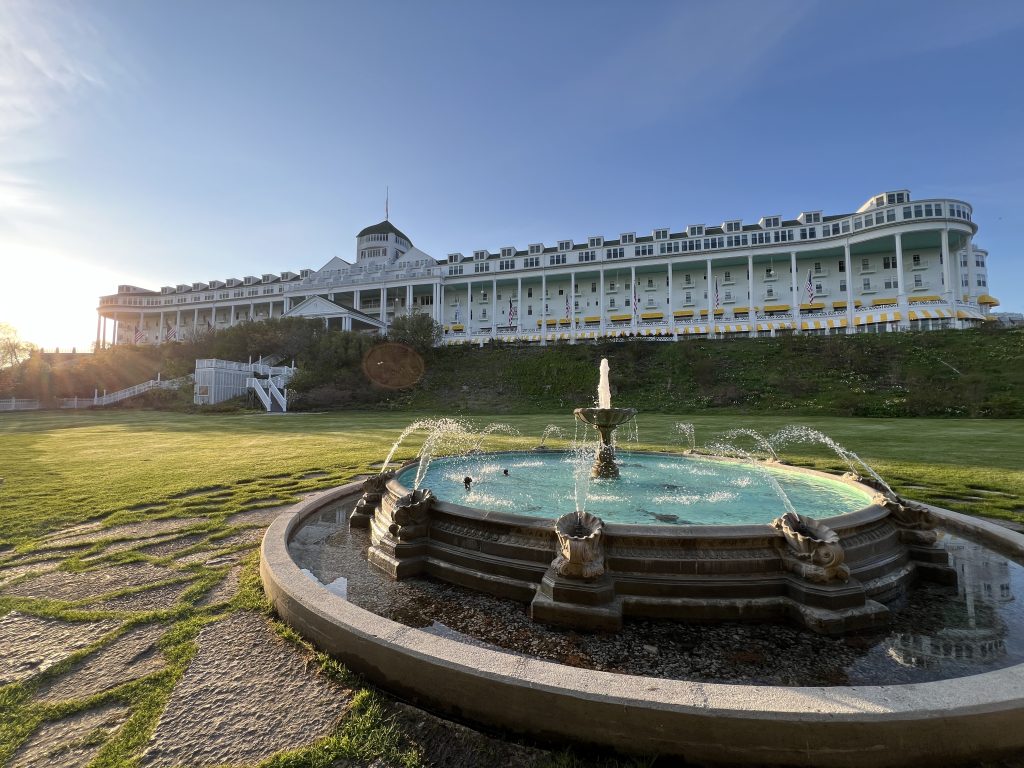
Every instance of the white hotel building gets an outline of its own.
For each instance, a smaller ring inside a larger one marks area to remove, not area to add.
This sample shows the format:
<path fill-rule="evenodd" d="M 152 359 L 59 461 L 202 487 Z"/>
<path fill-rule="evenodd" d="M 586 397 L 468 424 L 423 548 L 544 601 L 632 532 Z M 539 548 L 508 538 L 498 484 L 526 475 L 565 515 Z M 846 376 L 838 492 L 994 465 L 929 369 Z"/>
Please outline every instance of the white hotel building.
<path fill-rule="evenodd" d="M 439 261 L 413 246 L 411 240 L 387 220 L 358 232 L 354 264 L 336 257 L 319 269 L 167 286 L 157 292 L 123 284 L 116 294 L 100 298 L 96 342 L 157 344 L 245 321 L 285 316 L 320 318 L 328 328 L 383 332 L 394 317 L 410 312 L 427 312 L 444 327 L 444 344 L 473 343 L 496 340 L 540 343 L 635 336 L 676 339 L 682 336 L 773 335 L 784 333 L 848 333 L 971 327 L 984 322 L 998 301 L 988 294 L 987 253 L 971 244 L 977 230 L 969 203 L 953 199 L 912 200 L 908 190 L 896 190 L 873 196 L 853 213 L 826 215 L 820 210 L 803 211 L 792 221 L 774 213 L 749 224 L 735 218 L 715 225 L 691 224 L 677 231 L 665 226 L 645 235 L 627 231 L 612 239 L 594 234 L 581 243 L 570 240 L 451 254 Z"/>

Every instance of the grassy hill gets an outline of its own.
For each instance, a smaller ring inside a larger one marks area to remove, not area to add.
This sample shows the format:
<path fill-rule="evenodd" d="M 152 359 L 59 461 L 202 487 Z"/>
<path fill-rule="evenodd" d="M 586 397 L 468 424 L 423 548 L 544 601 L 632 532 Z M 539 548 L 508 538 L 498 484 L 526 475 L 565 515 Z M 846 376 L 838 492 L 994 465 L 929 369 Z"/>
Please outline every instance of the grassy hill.
<path fill-rule="evenodd" d="M 189 342 L 153 347 L 119 347 L 66 362 L 34 358 L 17 369 L 0 370 L 0 396 L 48 398 L 92 395 L 95 388 L 113 390 L 143 381 L 161 371 L 166 378 L 190 372 L 196 358 L 217 357 L 238 360 L 274 354 L 295 360 L 301 371 L 293 383 L 296 409 L 373 408 L 462 413 L 542 413 L 591 404 L 595 398 L 600 358 L 609 358 L 614 401 L 650 412 L 674 413 L 710 411 L 799 413 L 842 416 L 1024 418 L 1024 330 L 994 329 L 843 336 L 791 336 L 772 339 L 688 339 L 675 344 L 646 341 L 570 345 L 565 342 L 545 347 L 492 344 L 482 347 L 443 347 L 425 351 L 425 376 L 411 389 L 398 392 L 378 389 L 363 376 L 360 361 L 375 342 L 367 336 L 326 331 L 315 321 L 289 320 L 248 323 Z M 191 392 L 159 392 L 129 403 L 125 407 L 190 408 Z"/>
<path fill-rule="evenodd" d="M 641 341 L 595 345 L 557 345 L 544 348 L 491 345 L 480 348 L 455 347 L 433 350 L 425 377 L 414 390 L 394 399 L 395 403 L 416 409 L 446 408 L 465 412 L 550 411 L 576 405 L 589 405 L 594 398 L 600 358 L 609 358 L 614 401 L 655 412 L 684 412 L 709 410 L 814 412 L 830 415 L 1024 417 L 1024 331 L 948 331 L 944 332 L 842 336 L 796 336 L 767 339 L 687 340 L 676 344 Z"/>

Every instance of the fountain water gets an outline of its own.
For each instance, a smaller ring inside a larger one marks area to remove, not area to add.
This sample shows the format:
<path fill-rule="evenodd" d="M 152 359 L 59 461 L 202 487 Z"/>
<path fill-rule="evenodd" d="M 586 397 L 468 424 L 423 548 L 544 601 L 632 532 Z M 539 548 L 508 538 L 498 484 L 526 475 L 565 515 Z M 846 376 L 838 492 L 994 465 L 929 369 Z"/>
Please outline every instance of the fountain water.
<path fill-rule="evenodd" d="M 541 439 L 536 449 L 542 449 L 545 447 L 546 441 L 549 437 L 553 436 L 560 439 L 564 438 L 566 432 L 560 427 L 553 424 L 548 424 L 542 432 Z"/>
<path fill-rule="evenodd" d="M 737 437 L 744 436 L 751 438 L 758 447 L 766 453 L 771 460 L 777 462 L 779 458 L 772 444 L 764 435 L 757 431 L 749 428 L 736 428 L 726 432 L 723 437 L 727 440 L 735 440 Z"/>
<path fill-rule="evenodd" d="M 844 448 L 831 438 L 819 431 L 805 426 L 791 425 L 780 430 L 770 439 L 769 443 L 783 445 L 796 442 L 805 442 L 820 443 L 832 449 L 848 466 L 851 473 L 858 478 L 857 464 L 865 469 L 876 485 L 877 490 L 882 492 L 891 499 L 898 501 L 899 497 L 872 467 L 855 453 Z"/>
<path fill-rule="evenodd" d="M 695 442 L 695 429 L 693 423 L 683 422 L 677 422 L 675 425 L 675 429 L 678 434 L 686 440 L 687 450 L 689 453 L 693 453 L 696 449 Z"/>
<path fill-rule="evenodd" d="M 634 419 L 637 412 L 632 408 L 612 408 L 609 379 L 609 368 L 607 359 L 602 359 L 600 367 L 600 376 L 598 388 L 598 408 L 577 408 L 573 413 L 579 421 L 592 425 L 600 434 L 600 443 L 597 449 L 591 475 L 596 478 L 611 479 L 619 477 L 619 469 L 616 463 L 613 436 L 616 428 L 621 424 Z"/>

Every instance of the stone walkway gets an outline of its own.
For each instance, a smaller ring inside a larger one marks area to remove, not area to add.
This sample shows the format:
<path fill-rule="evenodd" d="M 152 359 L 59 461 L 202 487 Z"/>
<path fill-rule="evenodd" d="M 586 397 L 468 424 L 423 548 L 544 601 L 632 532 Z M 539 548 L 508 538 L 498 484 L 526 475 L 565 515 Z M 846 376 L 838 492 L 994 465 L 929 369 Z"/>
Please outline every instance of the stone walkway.
<path fill-rule="evenodd" d="M 47 536 L 31 553 L 0 552 L 0 686 L 19 685 L 26 698 L 9 725 L 42 717 L 36 726 L 5 748 L 3 713 L 0 709 L 0 766 L 15 768 L 84 768 L 129 738 L 134 746 L 126 759 L 146 768 L 254 766 L 278 752 L 305 748 L 345 727 L 352 714 L 353 691 L 321 672 L 310 653 L 280 637 L 266 616 L 234 605 L 244 575 L 243 562 L 256 551 L 266 527 L 286 506 L 238 512 L 224 520 L 221 527 L 197 532 L 203 518 L 165 519 L 130 523 L 108 528 L 93 522 Z M 421 766 L 523 768 L 550 764 L 550 752 L 514 745 L 379 696 L 386 718 L 377 731 L 367 735 L 366 759 L 339 759 L 333 765 L 385 768 L 402 762 L 373 754 L 373 741 L 389 738 L 405 753 L 416 755 Z M 192 656 L 175 668 L 164 647 L 177 627 L 199 620 L 203 624 L 191 642 Z M 130 736 L 138 712 L 139 692 L 162 690 L 168 693 L 141 736 Z"/>

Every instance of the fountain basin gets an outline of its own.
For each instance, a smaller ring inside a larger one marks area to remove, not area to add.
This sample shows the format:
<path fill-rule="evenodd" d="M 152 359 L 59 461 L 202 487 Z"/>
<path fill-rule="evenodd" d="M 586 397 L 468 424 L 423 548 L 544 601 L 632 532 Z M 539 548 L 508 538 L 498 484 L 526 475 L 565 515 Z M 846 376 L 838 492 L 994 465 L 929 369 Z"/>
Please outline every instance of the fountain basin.
<path fill-rule="evenodd" d="M 559 544 L 554 521 L 561 509 L 545 517 L 533 517 L 458 504 L 440 494 L 433 501 L 419 537 L 394 543 L 392 510 L 411 492 L 402 481 L 409 476 L 404 468 L 389 482 L 370 526 L 370 560 L 397 578 L 423 574 L 531 605 L 531 614 L 546 622 L 588 629 L 615 630 L 625 617 L 651 617 L 704 622 L 790 620 L 822 634 L 841 634 L 886 623 L 889 611 L 886 605 L 918 576 L 951 582 L 955 580 L 944 553 L 925 545 L 908 546 L 889 507 L 869 502 L 852 511 L 822 518 L 844 553 L 843 570 L 824 575 L 795 566 L 785 532 L 769 525 L 770 518 L 782 514 L 781 502 L 761 525 L 636 525 L 605 522 L 601 533 L 605 571 L 596 585 L 561 579 L 551 572 Z M 835 483 L 833 476 L 799 467 L 773 470 Z M 873 489 L 850 482 L 862 501 L 872 498 Z M 499 461 L 513 454 L 495 453 L 485 458 Z M 727 466 L 737 462 L 715 459 Z"/>
<path fill-rule="evenodd" d="M 787 765 L 882 766 L 939 764 L 1019 755 L 1024 748 L 1024 731 L 1017 727 L 1024 717 L 1024 664 L 948 681 L 902 685 L 842 687 L 783 687 L 686 682 L 585 670 L 469 644 L 396 623 L 354 605 L 307 576 L 294 561 L 287 544 L 307 519 L 360 492 L 358 482 L 310 497 L 280 517 L 269 528 L 262 543 L 260 569 L 266 593 L 280 616 L 305 637 L 384 688 L 448 714 L 556 743 L 586 743 L 632 753 L 673 755 L 695 762 L 758 765 Z M 1024 560 L 1024 537 L 988 523 L 946 510 L 929 508 L 946 527 L 969 532 L 1018 560 Z"/>

